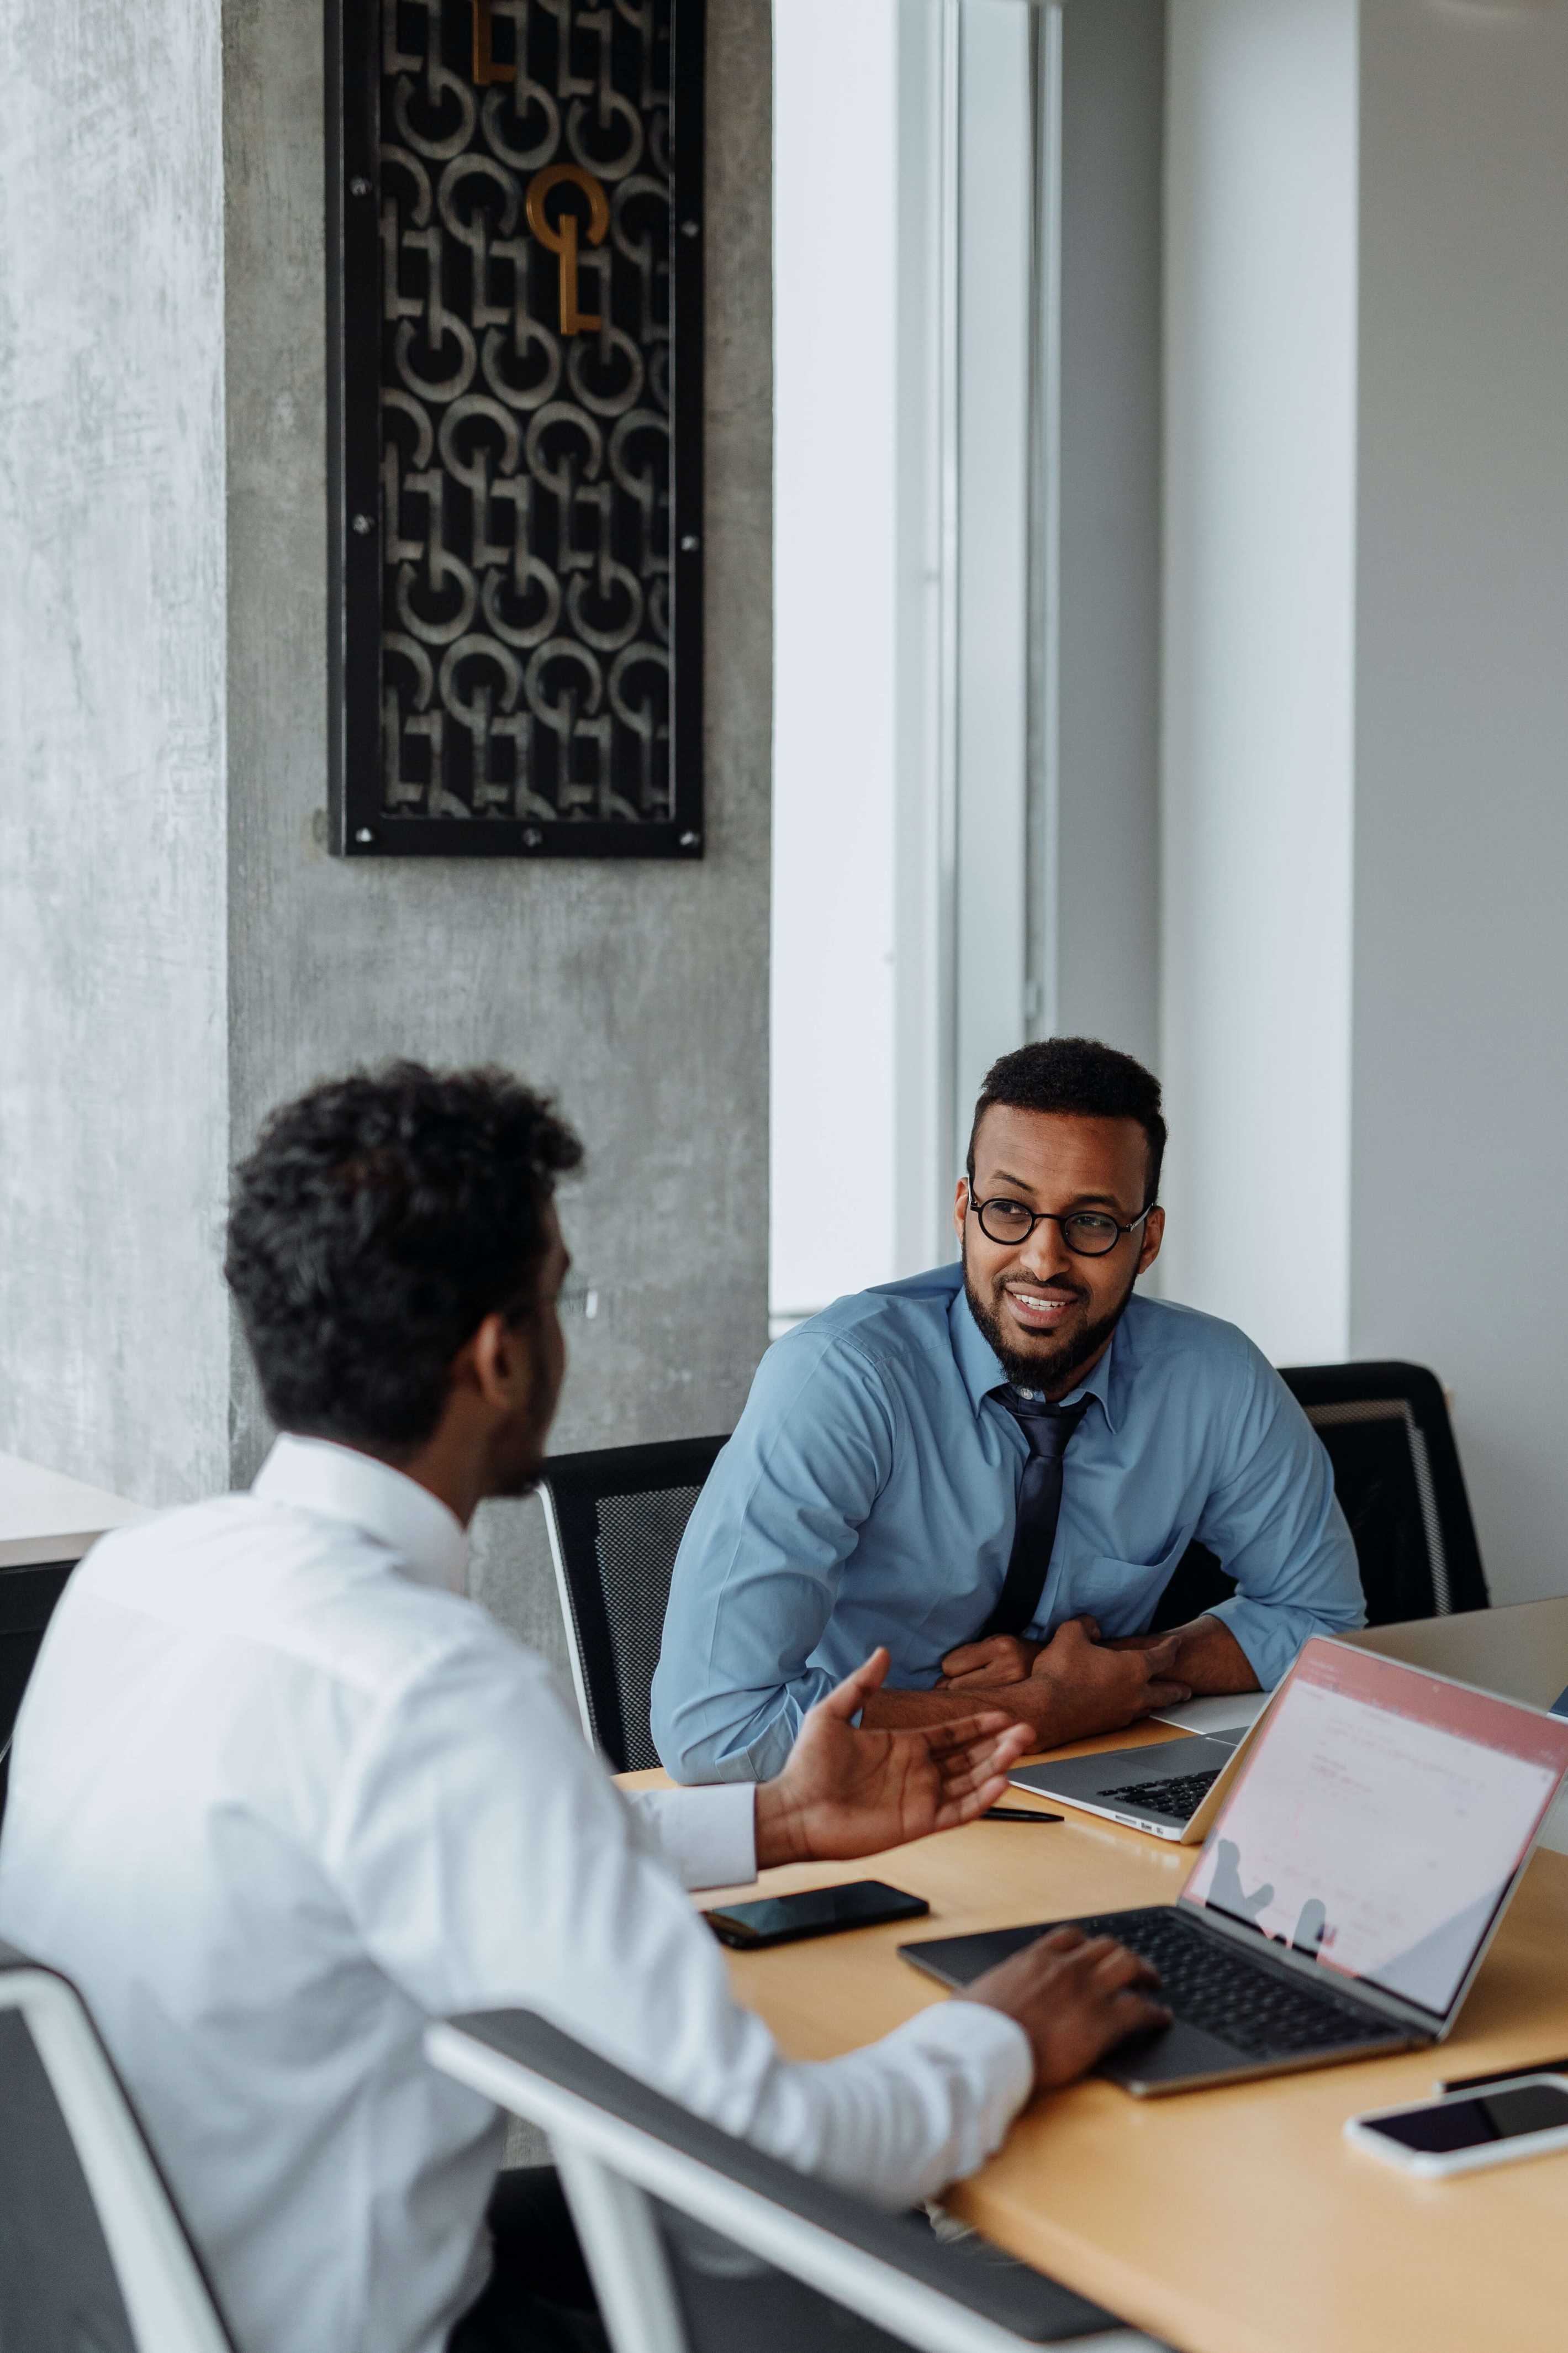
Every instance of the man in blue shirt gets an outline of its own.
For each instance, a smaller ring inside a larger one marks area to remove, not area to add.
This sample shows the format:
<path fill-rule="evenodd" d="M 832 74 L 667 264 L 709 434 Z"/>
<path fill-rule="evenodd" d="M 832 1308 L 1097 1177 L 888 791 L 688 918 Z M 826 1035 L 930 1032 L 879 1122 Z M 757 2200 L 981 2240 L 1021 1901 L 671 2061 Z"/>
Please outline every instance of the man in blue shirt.
<path fill-rule="evenodd" d="M 1357 1562 L 1323 1450 L 1278 1374 L 1234 1325 L 1133 1292 L 1163 1238 L 1157 1190 L 1165 1134 L 1158 1082 L 1132 1059 L 1090 1040 L 1053 1039 L 1004 1056 L 986 1075 L 953 1210 L 962 1261 L 841 1300 L 779 1340 L 762 1360 L 742 1419 L 699 1498 L 676 1567 L 653 1698 L 653 1737 L 679 1779 L 762 1778 L 779 1770 L 807 1710 L 879 1643 L 893 1662 L 864 1720 L 880 1726 L 922 1725 L 973 1708 L 981 1696 L 1031 1725 L 1042 1748 L 1120 1726 L 1192 1694 L 1242 1692 L 1275 1684 L 1307 1638 L 1364 1622 Z M 1237 1587 L 1232 1597 L 1163 1638 L 1146 1632 L 1176 1567 L 1194 1540 L 1213 1552 Z"/>

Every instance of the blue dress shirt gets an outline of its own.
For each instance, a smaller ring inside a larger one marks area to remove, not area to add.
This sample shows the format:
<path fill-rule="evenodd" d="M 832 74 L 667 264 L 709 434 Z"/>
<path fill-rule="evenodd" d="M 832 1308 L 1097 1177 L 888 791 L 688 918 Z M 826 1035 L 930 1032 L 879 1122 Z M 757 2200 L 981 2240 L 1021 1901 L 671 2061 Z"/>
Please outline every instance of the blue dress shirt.
<path fill-rule="evenodd" d="M 806 1710 L 880 1642 L 890 1651 L 889 1687 L 932 1688 L 945 1653 L 978 1636 L 1001 1593 L 1011 1549 L 1027 1440 L 994 1393 L 1006 1376 L 969 1309 L 958 1263 L 843 1299 L 778 1340 L 762 1359 L 743 1416 L 700 1494 L 678 1556 L 653 1694 L 652 1736 L 668 1769 L 681 1781 L 768 1778 L 783 1766 Z M 1032 1637 L 1041 1641 L 1072 1615 L 1091 1613 L 1108 1636 L 1143 1631 L 1189 1543 L 1202 1541 L 1238 1585 L 1217 1609 L 1266 1688 L 1277 1683 L 1309 1636 L 1351 1629 L 1365 1620 L 1356 1559 L 1323 1449 L 1279 1376 L 1236 1326 L 1175 1304 L 1133 1295 L 1106 1355 L 1070 1396 L 1093 1399 L 1067 1451 L 1059 1525 Z"/>

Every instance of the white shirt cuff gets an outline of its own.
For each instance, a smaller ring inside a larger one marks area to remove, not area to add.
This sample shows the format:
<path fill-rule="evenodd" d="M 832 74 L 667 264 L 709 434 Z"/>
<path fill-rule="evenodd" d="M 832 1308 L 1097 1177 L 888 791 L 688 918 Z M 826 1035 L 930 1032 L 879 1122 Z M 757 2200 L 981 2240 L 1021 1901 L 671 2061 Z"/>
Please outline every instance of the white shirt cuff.
<path fill-rule="evenodd" d="M 755 1827 L 756 1785 L 747 1781 L 633 1793 L 633 1800 L 655 1834 L 667 1861 L 689 1890 L 747 1883 L 756 1877 Z"/>

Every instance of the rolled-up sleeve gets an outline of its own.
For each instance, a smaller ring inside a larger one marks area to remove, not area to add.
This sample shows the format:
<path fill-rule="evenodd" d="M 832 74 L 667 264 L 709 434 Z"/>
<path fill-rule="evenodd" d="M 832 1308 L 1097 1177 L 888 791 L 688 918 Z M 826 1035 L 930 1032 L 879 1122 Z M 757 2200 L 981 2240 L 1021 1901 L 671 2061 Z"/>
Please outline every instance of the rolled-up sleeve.
<path fill-rule="evenodd" d="M 1237 1593 L 1211 1612 L 1228 1627 L 1265 1690 L 1278 1683 L 1310 1636 L 1341 1632 L 1365 1624 L 1365 1609 L 1353 1540 L 1335 1495 L 1330 1460 L 1301 1409 L 1274 1368 L 1247 1343 L 1241 1366 L 1234 1411 L 1227 1417 L 1226 1453 L 1195 1533 L 1237 1581 Z"/>
<path fill-rule="evenodd" d="M 832 1675 L 809 1662 L 836 1609 L 843 1568 L 891 1466 L 893 1433 L 889 1410 L 870 1366 L 854 1351 L 805 1326 L 774 1344 L 762 1361 L 742 1420 L 702 1491 L 678 1555 L 652 1696 L 652 1734 L 665 1767 L 679 1781 L 763 1779 L 783 1767 L 806 1711 L 832 1687 Z"/>

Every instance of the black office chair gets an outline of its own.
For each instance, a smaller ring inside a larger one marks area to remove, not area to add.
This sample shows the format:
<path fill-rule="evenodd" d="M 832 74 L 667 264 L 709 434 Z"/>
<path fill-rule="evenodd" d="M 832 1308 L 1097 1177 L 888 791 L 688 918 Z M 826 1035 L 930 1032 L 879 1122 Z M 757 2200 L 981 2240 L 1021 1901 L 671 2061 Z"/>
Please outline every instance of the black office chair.
<path fill-rule="evenodd" d="M 693 1507 L 725 1438 L 710 1437 L 584 1452 L 552 1459 L 541 1489 L 562 1609 L 571 1638 L 574 1689 L 584 1732 L 616 1772 L 654 1767 L 660 1763 L 650 1733 L 650 1696 L 676 1556 Z"/>
<path fill-rule="evenodd" d="M 0 1820 L 4 1816 L 8 1783 L 11 1740 L 18 1710 L 49 1619 L 76 1562 L 72 1561 L 0 1569 Z"/>
<path fill-rule="evenodd" d="M 1370 1624 L 1375 1626 L 1488 1608 L 1490 1602 L 1444 1392 L 1433 1372 L 1415 1364 L 1389 1361 L 1281 1369 L 1281 1377 L 1300 1402 L 1331 1457 L 1336 1493 L 1355 1543 Z M 1156 1630 L 1182 1624 L 1236 1590 L 1207 1548 L 1194 1544 L 1184 1556 L 1156 1613 Z"/>
<path fill-rule="evenodd" d="M 1443 1388 L 1430 1369 L 1410 1363 L 1389 1361 L 1282 1369 L 1281 1376 L 1300 1401 L 1331 1457 L 1337 1493 L 1355 1541 L 1372 1626 L 1488 1608 L 1490 1600 Z"/>
<path fill-rule="evenodd" d="M 883 2213 L 845 2190 L 816 2180 L 696 2116 L 527 2010 L 461 2017 L 429 2029 L 425 2048 L 434 2065 L 548 2133 L 615 2353 L 805 2353 L 805 2348 L 881 2353 L 907 2344 L 928 2353 L 1021 2353 L 1027 2345 L 1072 2344 L 1079 2353 L 1151 2353 L 1153 2341 L 1070 2291 L 973 2237 L 944 2243 L 917 2217 Z"/>
<path fill-rule="evenodd" d="M 163 2179 L 78 1993 L 65 1978 L 0 1943 L 0 2346 L 26 2353 L 236 2353 L 231 2338 Z"/>

